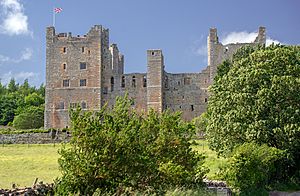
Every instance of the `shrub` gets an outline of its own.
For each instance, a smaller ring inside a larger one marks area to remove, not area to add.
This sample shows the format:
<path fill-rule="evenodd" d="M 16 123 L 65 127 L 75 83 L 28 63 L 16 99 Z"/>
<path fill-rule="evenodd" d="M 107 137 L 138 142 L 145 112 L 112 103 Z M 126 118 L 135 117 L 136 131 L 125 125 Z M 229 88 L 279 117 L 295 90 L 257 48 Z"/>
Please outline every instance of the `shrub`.
<path fill-rule="evenodd" d="M 204 174 L 202 166 L 204 158 L 202 155 L 196 154 L 191 148 L 190 140 L 194 133 L 193 125 L 181 121 L 180 114 L 175 114 L 165 113 L 159 114 L 153 111 L 149 112 L 148 116 L 137 115 L 131 108 L 131 104 L 130 100 L 122 98 L 118 98 L 112 112 L 103 107 L 99 112 L 83 112 L 79 109 L 75 111 L 71 112 L 72 130 L 72 137 L 69 145 L 62 148 L 59 152 L 61 156 L 59 160 L 60 169 L 62 172 L 62 177 L 56 181 L 56 189 L 58 194 L 71 194 L 76 193 L 85 194 L 92 194 L 97 188 L 103 191 L 121 192 L 126 189 L 141 190 L 160 190 L 167 186 L 192 184 L 197 182 L 201 182 Z"/>
<path fill-rule="evenodd" d="M 36 107 L 38 106 L 31 106 L 29 107 L 21 113 L 19 115 L 15 116 L 13 123 L 14 127 L 18 129 L 32 129 L 39 128 L 43 127 L 44 121 L 44 109 L 42 106 Z"/>
<path fill-rule="evenodd" d="M 258 145 L 254 143 L 246 143 L 234 149 L 232 156 L 228 159 L 228 163 L 224 169 L 223 167 L 223 176 L 227 183 L 234 188 L 241 191 L 243 193 L 248 193 L 255 190 L 265 190 L 267 186 L 274 183 L 278 180 L 284 176 L 284 170 L 282 170 L 282 166 L 284 163 L 286 154 L 281 150 L 265 145 Z"/>

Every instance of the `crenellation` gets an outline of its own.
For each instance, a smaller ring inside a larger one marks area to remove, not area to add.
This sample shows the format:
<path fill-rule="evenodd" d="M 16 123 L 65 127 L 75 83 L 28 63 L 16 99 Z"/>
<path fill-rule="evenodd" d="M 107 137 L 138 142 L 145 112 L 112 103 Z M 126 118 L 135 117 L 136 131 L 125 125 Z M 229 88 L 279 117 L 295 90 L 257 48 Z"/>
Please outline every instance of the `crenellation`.
<path fill-rule="evenodd" d="M 119 50 L 117 44 L 109 44 L 109 30 L 100 25 L 95 25 L 90 29 L 86 35 L 73 37 L 71 33 L 61 33 L 55 34 L 55 27 L 47 27 L 46 32 L 46 81 L 45 128 L 56 128 L 61 129 L 70 126 L 70 122 L 68 110 L 72 107 L 79 105 L 84 110 L 98 110 L 105 105 L 109 108 L 113 107 L 118 96 L 123 96 L 127 93 L 128 97 L 132 100 L 132 107 L 142 114 L 146 114 L 151 109 L 161 112 L 167 109 L 171 111 L 181 111 L 183 120 L 191 120 L 206 111 L 207 104 L 209 97 L 208 87 L 211 85 L 217 69 L 217 65 L 221 63 L 224 59 L 230 59 L 237 49 L 246 45 L 251 45 L 264 44 L 266 39 L 265 28 L 260 26 L 257 38 L 251 43 L 237 43 L 224 45 L 218 41 L 217 28 L 211 28 L 207 39 L 208 57 L 208 65 L 205 69 L 198 73 L 182 73 L 174 74 L 165 72 L 164 58 L 162 50 L 158 49 L 147 50 L 147 73 L 128 73 L 124 74 L 124 56 Z"/>

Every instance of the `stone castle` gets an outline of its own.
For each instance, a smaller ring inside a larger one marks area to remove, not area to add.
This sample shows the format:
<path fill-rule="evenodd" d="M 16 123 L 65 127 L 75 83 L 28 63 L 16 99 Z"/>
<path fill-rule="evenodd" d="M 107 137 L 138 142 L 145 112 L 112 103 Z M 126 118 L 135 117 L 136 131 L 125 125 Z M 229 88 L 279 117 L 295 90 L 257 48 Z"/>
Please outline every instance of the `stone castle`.
<path fill-rule="evenodd" d="M 224 45 L 218 41 L 217 28 L 211 28 L 207 39 L 208 59 L 208 66 L 199 73 L 178 73 L 174 74 L 165 72 L 164 57 L 162 51 L 158 49 L 147 50 L 147 73 L 124 73 L 124 57 L 120 52 L 116 44 L 109 44 L 109 30 L 100 25 L 94 25 L 85 36 L 74 36 L 70 33 L 56 33 L 54 27 L 48 27 L 46 34 L 46 91 L 45 120 L 44 125 L 46 129 L 51 128 L 61 129 L 70 126 L 68 108 L 80 106 L 84 110 L 97 110 L 105 104 L 110 108 L 114 105 L 117 96 L 123 96 L 127 92 L 129 97 L 133 100 L 132 105 L 139 112 L 147 112 L 150 107 L 160 112 L 166 109 L 173 111 L 182 111 L 182 119 L 190 120 L 198 116 L 206 110 L 207 104 L 209 98 L 207 89 L 212 82 L 217 69 L 217 65 L 225 59 L 231 58 L 237 49 L 245 45 L 250 45 L 265 44 L 266 40 L 265 27 L 260 27 L 256 39 L 251 43 L 235 43 Z"/>

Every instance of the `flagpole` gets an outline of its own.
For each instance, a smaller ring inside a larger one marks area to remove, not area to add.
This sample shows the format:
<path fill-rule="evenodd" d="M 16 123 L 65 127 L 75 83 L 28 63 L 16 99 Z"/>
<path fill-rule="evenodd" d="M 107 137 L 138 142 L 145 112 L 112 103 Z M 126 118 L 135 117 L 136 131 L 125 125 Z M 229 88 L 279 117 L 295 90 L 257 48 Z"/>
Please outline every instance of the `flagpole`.
<path fill-rule="evenodd" d="M 53 13 L 53 27 L 55 27 L 55 14 L 54 7 L 52 11 Z"/>

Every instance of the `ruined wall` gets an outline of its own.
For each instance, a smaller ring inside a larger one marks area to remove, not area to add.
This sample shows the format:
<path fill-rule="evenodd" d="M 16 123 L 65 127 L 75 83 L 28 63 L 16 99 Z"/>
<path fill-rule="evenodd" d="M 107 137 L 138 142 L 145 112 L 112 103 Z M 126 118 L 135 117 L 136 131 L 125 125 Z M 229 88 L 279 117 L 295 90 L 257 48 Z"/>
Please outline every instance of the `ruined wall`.
<path fill-rule="evenodd" d="M 185 120 L 191 120 L 206 111 L 207 104 L 208 100 L 208 91 L 207 89 L 210 84 L 209 81 L 209 70 L 205 69 L 200 73 L 191 73 L 173 74 L 167 73 L 165 79 L 166 80 L 164 89 L 166 98 L 165 104 L 165 108 L 174 111 L 182 111 L 182 118 Z"/>
<path fill-rule="evenodd" d="M 212 83 L 214 77 L 216 74 L 217 70 L 217 66 L 221 63 L 226 59 L 230 59 L 235 52 L 240 48 L 243 46 L 249 45 L 250 46 L 254 46 L 260 44 L 265 44 L 266 42 L 266 34 L 265 27 L 259 27 L 258 35 L 255 40 L 254 39 L 252 43 L 232 43 L 225 45 L 219 42 L 219 41 L 216 28 L 211 28 L 209 32 L 209 35 L 207 39 L 208 57 L 208 64 L 210 71 L 210 79 Z"/>

